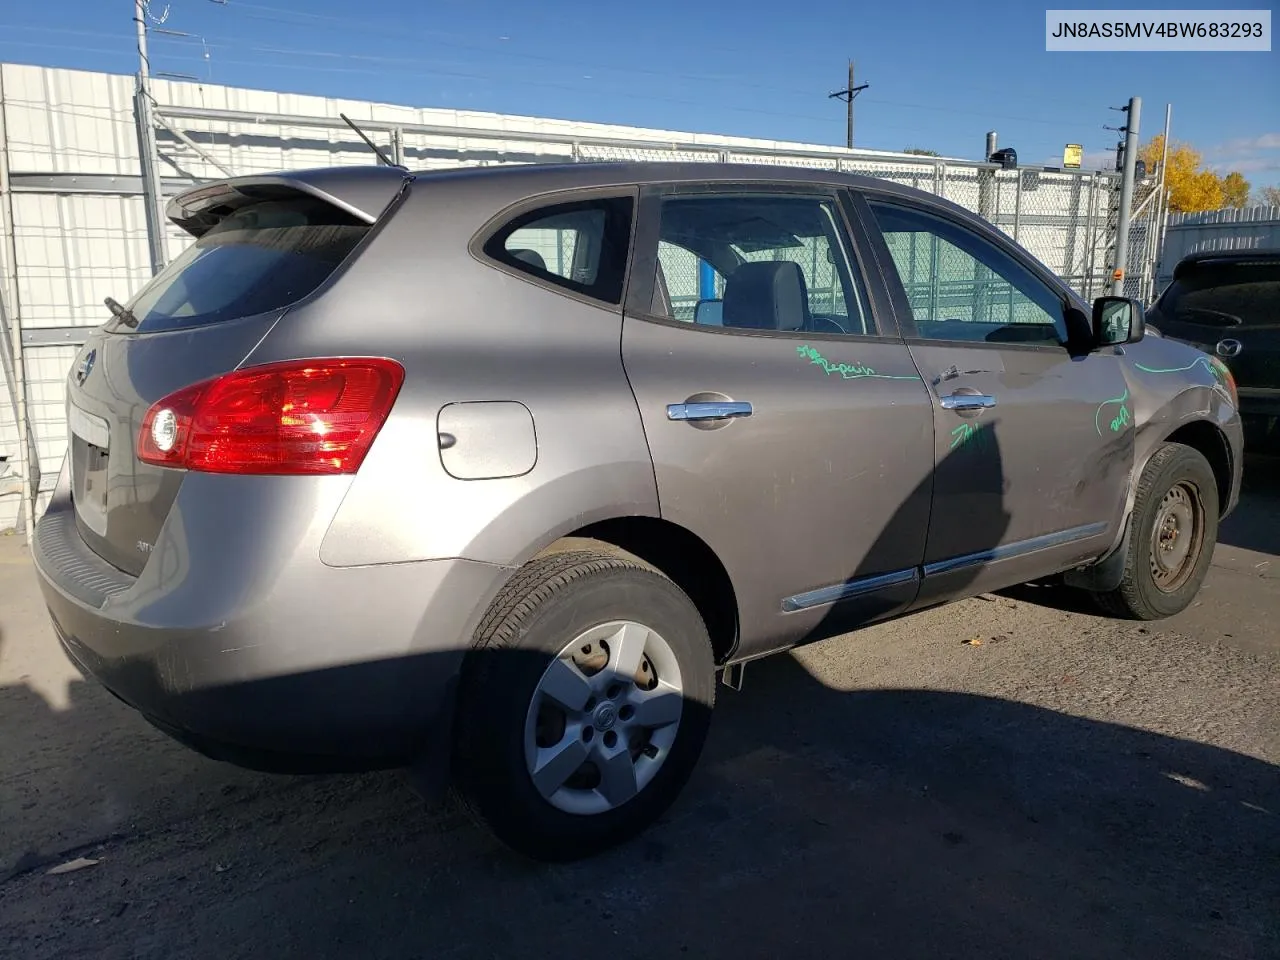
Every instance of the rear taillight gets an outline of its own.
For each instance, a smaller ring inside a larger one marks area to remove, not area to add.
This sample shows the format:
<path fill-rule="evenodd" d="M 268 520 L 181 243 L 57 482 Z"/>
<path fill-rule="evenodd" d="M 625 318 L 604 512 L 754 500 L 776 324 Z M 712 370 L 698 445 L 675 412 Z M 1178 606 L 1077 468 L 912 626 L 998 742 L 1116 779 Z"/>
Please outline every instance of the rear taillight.
<path fill-rule="evenodd" d="M 251 474 L 353 474 L 359 467 L 391 409 L 403 381 L 404 369 L 394 360 L 378 358 L 345 358 L 290 361 L 241 369 L 176 391 L 153 404 L 145 416 L 138 437 L 138 458 L 145 463 L 205 472 Z"/>

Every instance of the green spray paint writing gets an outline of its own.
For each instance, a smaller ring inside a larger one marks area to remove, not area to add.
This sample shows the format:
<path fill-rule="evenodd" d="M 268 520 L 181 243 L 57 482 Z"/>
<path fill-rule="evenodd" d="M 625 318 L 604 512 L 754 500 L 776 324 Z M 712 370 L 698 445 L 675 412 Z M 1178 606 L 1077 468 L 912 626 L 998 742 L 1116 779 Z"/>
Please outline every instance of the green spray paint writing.
<path fill-rule="evenodd" d="M 1131 415 L 1127 405 L 1129 395 L 1127 389 L 1118 397 L 1103 401 L 1098 407 L 1095 416 L 1095 426 L 1098 436 L 1102 436 L 1101 419 L 1103 411 L 1107 406 L 1118 404 L 1120 409 L 1117 414 L 1110 422 L 1110 429 L 1114 432 L 1118 432 L 1131 422 Z"/>
<path fill-rule="evenodd" d="M 965 423 L 958 426 L 951 431 L 952 440 L 950 445 L 950 449 L 954 449 L 966 443 L 973 436 L 974 430 L 973 425 Z"/>
<path fill-rule="evenodd" d="M 920 378 L 916 375 L 889 375 L 877 373 L 874 368 L 859 364 L 833 363 L 826 358 L 816 349 L 806 344 L 797 347 L 797 354 L 824 370 L 827 375 L 838 373 L 842 379 L 860 379 L 869 378 L 893 380 L 916 380 Z"/>

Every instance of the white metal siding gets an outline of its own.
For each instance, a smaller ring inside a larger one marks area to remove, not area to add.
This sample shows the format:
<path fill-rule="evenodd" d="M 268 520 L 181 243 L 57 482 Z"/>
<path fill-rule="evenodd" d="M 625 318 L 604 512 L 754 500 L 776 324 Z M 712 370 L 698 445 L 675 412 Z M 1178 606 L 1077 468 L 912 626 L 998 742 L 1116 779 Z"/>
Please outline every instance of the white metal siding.
<path fill-rule="evenodd" d="M 1162 289 L 1172 278 L 1173 270 L 1180 259 L 1193 253 L 1233 251 L 1280 248 L 1280 207 L 1261 206 L 1241 209 L 1228 209 L 1192 214 L 1172 214 L 1168 221 L 1157 276 L 1158 289 Z"/>

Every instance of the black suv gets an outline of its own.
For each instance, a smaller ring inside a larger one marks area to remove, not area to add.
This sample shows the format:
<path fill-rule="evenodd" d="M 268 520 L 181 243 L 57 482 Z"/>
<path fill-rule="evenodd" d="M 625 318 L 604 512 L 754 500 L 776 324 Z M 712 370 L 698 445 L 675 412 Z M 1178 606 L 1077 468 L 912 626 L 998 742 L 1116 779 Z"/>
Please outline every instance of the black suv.
<path fill-rule="evenodd" d="M 1148 312 L 1147 321 L 1168 338 L 1186 342 L 1222 359 L 1236 380 L 1248 445 L 1280 450 L 1280 249 L 1201 253 L 1187 256 L 1176 265 L 1172 281 Z"/>

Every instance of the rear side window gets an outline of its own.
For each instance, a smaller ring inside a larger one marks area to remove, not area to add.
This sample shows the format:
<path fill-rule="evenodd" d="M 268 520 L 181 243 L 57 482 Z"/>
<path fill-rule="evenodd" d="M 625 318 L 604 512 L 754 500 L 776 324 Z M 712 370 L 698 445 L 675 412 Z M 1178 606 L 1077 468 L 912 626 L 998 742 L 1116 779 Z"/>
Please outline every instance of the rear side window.
<path fill-rule="evenodd" d="M 504 225 L 484 243 L 484 253 L 490 258 L 545 282 L 612 304 L 621 303 L 633 212 L 632 198 L 628 196 L 590 199 L 542 207 L 524 213 Z"/>
<path fill-rule="evenodd" d="M 137 320 L 136 332 L 156 332 L 204 325 L 285 308 L 309 295 L 327 280 L 371 229 L 369 224 L 316 198 L 301 197 L 251 203 L 232 212 L 170 262 L 127 306 Z"/>
<path fill-rule="evenodd" d="M 1186 275 L 1175 280 L 1162 296 L 1158 304 L 1159 312 L 1169 319 L 1187 323 L 1228 328 L 1280 326 L 1280 261 L 1261 261 L 1197 265 Z"/>

